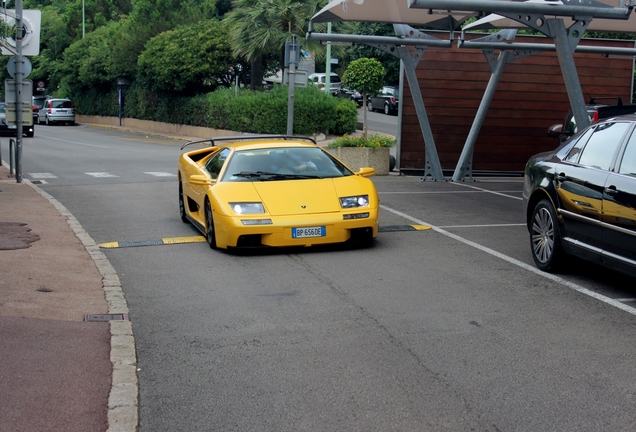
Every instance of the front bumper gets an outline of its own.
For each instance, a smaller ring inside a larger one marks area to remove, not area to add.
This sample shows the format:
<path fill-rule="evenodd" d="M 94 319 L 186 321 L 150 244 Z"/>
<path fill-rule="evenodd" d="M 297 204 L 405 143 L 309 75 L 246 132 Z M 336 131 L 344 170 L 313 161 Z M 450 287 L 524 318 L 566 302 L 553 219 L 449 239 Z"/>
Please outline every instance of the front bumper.
<path fill-rule="evenodd" d="M 217 245 L 222 248 L 233 247 L 240 247 L 244 244 L 248 244 L 252 247 L 256 246 L 279 247 L 305 247 L 324 244 L 342 243 L 350 240 L 354 232 L 364 230 L 369 239 L 376 238 L 378 231 L 378 209 L 365 208 L 354 211 L 321 214 L 284 216 L 261 215 L 248 217 L 242 216 L 231 217 L 215 215 L 215 227 L 217 239 Z M 316 227 L 325 226 L 325 236 L 320 237 L 292 238 L 292 228 Z M 240 220 L 257 220 L 260 219 L 270 219 L 273 223 L 265 225 L 244 225 Z M 368 217 L 345 220 L 343 215 L 358 215 L 368 212 Z M 245 241 L 248 236 L 250 241 Z"/>

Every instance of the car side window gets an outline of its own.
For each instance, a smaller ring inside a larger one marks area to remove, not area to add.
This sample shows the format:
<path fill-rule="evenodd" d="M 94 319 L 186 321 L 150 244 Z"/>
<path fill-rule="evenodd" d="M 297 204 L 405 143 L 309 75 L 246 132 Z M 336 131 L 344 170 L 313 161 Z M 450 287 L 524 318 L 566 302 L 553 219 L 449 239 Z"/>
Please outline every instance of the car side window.
<path fill-rule="evenodd" d="M 619 173 L 632 176 L 636 176 L 636 131 L 631 136 L 627 145 L 621 161 Z"/>
<path fill-rule="evenodd" d="M 631 123 L 619 122 L 614 123 L 604 123 L 597 127 L 592 135 L 583 149 L 579 160 L 579 164 L 593 167 L 605 170 L 609 170 L 614 155 Z"/>
<path fill-rule="evenodd" d="M 585 132 L 577 138 L 572 138 L 577 140 L 573 147 L 572 147 L 567 155 L 563 160 L 567 162 L 576 163 L 578 160 L 582 150 L 595 128 L 591 127 Z"/>
<path fill-rule="evenodd" d="M 209 173 L 212 179 L 217 179 L 230 151 L 230 150 L 226 148 L 219 151 L 206 163 L 205 168 Z"/>

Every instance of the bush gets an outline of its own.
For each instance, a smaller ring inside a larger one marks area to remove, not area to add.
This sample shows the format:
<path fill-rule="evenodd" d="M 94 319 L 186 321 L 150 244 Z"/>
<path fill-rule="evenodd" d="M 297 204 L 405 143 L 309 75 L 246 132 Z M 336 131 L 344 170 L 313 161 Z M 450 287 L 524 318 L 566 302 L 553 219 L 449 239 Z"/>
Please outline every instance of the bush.
<path fill-rule="evenodd" d="M 386 136 L 376 135 L 368 136 L 364 134 L 359 137 L 354 137 L 346 135 L 335 140 L 327 146 L 330 148 L 343 147 L 365 147 L 370 148 L 393 147 L 395 144 L 395 138 Z"/>
<path fill-rule="evenodd" d="M 240 89 L 237 95 L 235 88 L 222 88 L 210 93 L 187 97 L 147 90 L 134 83 L 124 90 L 124 117 L 171 123 L 197 126 L 251 133 L 276 134 L 285 134 L 287 130 L 288 96 L 288 87 L 276 86 L 268 92 L 253 91 L 248 89 Z M 357 120 L 357 107 L 351 101 L 326 95 L 314 86 L 295 89 L 294 108 L 294 135 L 311 135 L 319 133 L 330 133 L 339 135 L 355 131 Z M 72 96 L 78 114 L 114 116 L 118 116 L 118 93 L 115 88 L 108 91 L 87 91 Z"/>

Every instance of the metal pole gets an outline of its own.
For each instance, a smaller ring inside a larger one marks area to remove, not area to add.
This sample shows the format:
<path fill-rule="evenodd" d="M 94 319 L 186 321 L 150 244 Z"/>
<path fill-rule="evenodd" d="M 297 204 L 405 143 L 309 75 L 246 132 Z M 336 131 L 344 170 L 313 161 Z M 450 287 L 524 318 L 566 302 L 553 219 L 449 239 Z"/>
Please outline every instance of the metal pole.
<path fill-rule="evenodd" d="M 288 74 L 288 108 L 287 131 L 287 135 L 289 136 L 293 135 L 294 104 L 295 76 L 295 61 L 296 57 L 295 42 L 296 40 L 295 35 L 292 35 L 292 41 L 290 53 L 290 58 Z"/>
<path fill-rule="evenodd" d="M 548 26 L 551 31 L 555 43 L 558 60 L 561 68 L 563 77 L 571 107 L 579 131 L 591 123 L 587 112 L 585 101 L 573 57 L 573 51 L 585 29 L 584 27 L 577 38 L 570 39 L 562 19 L 547 19 Z"/>
<path fill-rule="evenodd" d="M 477 112 L 474 119 L 469 133 L 461 153 L 459 160 L 452 178 L 454 182 L 465 180 L 466 174 L 470 175 L 470 180 L 472 180 L 472 162 L 475 144 L 479 134 L 482 125 L 485 119 L 491 102 L 504 69 L 511 55 L 511 51 L 501 51 L 498 59 Z"/>
<path fill-rule="evenodd" d="M 15 77 L 16 89 L 16 175 L 17 184 L 22 182 L 22 137 L 23 119 L 21 93 L 22 95 L 23 70 L 22 47 L 23 27 L 22 19 L 23 11 L 22 0 L 16 0 L 16 48 L 17 56 Z"/>
<path fill-rule="evenodd" d="M 326 50 L 326 58 L 325 73 L 326 71 L 325 80 L 325 94 L 331 94 L 330 76 L 331 74 L 331 42 L 328 40 Z M 328 21 L 327 26 L 328 26 L 327 30 L 327 34 L 331 34 L 332 27 L 332 23 Z"/>

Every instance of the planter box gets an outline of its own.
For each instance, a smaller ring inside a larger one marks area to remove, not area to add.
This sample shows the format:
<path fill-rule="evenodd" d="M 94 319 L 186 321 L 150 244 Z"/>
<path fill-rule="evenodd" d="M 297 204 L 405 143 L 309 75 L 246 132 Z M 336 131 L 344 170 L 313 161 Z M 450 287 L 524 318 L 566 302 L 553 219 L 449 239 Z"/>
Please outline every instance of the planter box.
<path fill-rule="evenodd" d="M 333 155 L 355 172 L 364 167 L 371 167 L 375 169 L 377 175 L 388 175 L 390 164 L 390 148 L 384 147 L 378 149 L 361 147 L 338 147 L 328 149 Z"/>

